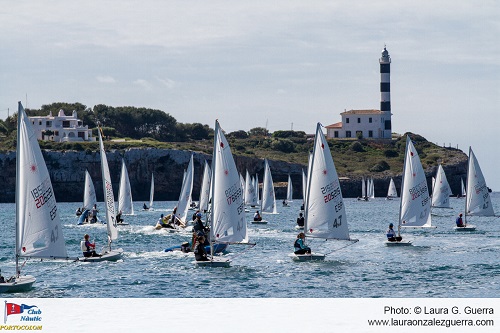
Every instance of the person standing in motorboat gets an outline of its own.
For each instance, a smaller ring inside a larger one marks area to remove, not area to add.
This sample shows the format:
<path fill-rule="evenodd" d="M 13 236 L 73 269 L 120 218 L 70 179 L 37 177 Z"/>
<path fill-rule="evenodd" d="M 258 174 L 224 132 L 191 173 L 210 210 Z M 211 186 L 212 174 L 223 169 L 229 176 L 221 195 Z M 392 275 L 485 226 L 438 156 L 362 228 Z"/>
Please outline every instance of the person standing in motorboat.
<path fill-rule="evenodd" d="M 82 246 L 83 256 L 86 257 L 99 257 L 102 255 L 97 254 L 95 250 L 95 242 L 93 243 L 91 243 L 89 239 L 91 237 L 87 234 L 85 234 L 84 237 L 84 241 L 82 241 Z"/>
<path fill-rule="evenodd" d="M 305 234 L 302 232 L 298 234 L 294 244 L 294 253 L 297 254 L 311 254 L 311 249 L 305 245 Z"/>
<path fill-rule="evenodd" d="M 299 227 L 304 227 L 305 221 L 305 220 L 302 213 L 299 213 L 299 217 L 298 217 L 296 222 Z"/>
<path fill-rule="evenodd" d="M 456 226 L 459 227 L 463 227 L 467 226 L 463 223 L 462 215 L 463 217 L 463 215 L 461 212 L 458 217 L 456 219 Z"/>
<path fill-rule="evenodd" d="M 388 241 L 392 242 L 397 241 L 401 241 L 402 239 L 402 237 L 397 235 L 394 229 L 393 228 L 393 223 L 390 223 L 389 226 L 389 228 L 386 233 L 387 239 Z"/>
<path fill-rule="evenodd" d="M 198 244 L 196 246 L 194 252 L 196 261 L 209 261 L 205 247 L 204 242 L 205 244 L 205 237 L 203 236 L 198 236 L 197 241 Z"/>

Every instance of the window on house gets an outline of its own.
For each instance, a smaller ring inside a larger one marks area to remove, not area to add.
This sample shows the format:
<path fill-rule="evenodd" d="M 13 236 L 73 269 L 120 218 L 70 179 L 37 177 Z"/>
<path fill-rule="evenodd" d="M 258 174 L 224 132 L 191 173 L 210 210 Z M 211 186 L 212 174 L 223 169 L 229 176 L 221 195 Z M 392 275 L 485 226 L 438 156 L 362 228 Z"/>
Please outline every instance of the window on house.
<path fill-rule="evenodd" d="M 361 139 L 363 139 L 363 132 L 361 131 L 356 131 L 356 138 Z"/>
<path fill-rule="evenodd" d="M 346 138 L 351 138 L 351 131 L 346 131 Z"/>
<path fill-rule="evenodd" d="M 68 121 L 63 121 L 63 127 L 65 128 L 69 128 L 70 126 L 70 122 Z"/>
<path fill-rule="evenodd" d="M 361 118 L 357 118 L 357 123 L 361 123 Z"/>
<path fill-rule="evenodd" d="M 374 131 L 370 130 L 368 132 L 368 137 L 371 138 L 373 137 L 373 132 Z"/>
<path fill-rule="evenodd" d="M 337 138 L 339 137 L 339 132 L 338 131 L 334 131 L 334 137 Z"/>
<path fill-rule="evenodd" d="M 42 124 L 42 120 L 39 120 L 39 126 L 43 125 Z"/>
<path fill-rule="evenodd" d="M 52 121 L 46 121 L 46 127 L 52 127 Z"/>
<path fill-rule="evenodd" d="M 346 118 L 346 123 L 349 123 L 349 118 Z"/>
<path fill-rule="evenodd" d="M 372 123 L 372 117 L 369 118 L 369 123 Z"/>

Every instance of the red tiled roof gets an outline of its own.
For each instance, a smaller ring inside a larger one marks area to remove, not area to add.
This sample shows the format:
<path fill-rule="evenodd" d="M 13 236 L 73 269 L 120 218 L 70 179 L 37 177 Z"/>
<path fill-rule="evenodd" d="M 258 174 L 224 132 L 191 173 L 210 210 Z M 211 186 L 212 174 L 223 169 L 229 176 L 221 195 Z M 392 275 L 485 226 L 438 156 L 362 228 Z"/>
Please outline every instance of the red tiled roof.
<path fill-rule="evenodd" d="M 338 122 L 327 126 L 324 126 L 328 129 L 329 128 L 342 128 L 342 122 Z"/>

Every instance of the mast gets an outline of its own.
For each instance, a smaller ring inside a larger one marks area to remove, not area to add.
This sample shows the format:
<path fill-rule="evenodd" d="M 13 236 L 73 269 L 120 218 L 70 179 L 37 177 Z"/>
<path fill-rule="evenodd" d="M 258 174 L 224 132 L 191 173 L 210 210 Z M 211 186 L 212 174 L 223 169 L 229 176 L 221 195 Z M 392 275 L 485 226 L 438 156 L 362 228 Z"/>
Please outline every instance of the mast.
<path fill-rule="evenodd" d="M 318 133 L 320 129 L 321 124 L 319 122 L 317 125 L 313 149 L 312 158 L 310 158 L 309 163 L 307 179 L 307 189 L 305 205 L 304 210 L 304 231 L 307 231 L 308 217 L 308 210 L 309 212 L 308 206 L 310 195 L 310 183 L 312 176 L 311 178 L 315 157 L 314 159 L 315 154 L 318 137 Z M 307 237 L 307 232 L 305 232 L 305 233 Z"/>
<path fill-rule="evenodd" d="M 404 160 L 402 178 L 401 188 L 400 190 L 401 196 L 399 212 L 398 231 L 398 237 L 400 237 L 401 221 L 401 216 L 403 201 L 405 178 L 406 165 L 407 155 L 408 143 L 410 140 L 409 134 L 407 134 L 407 138 L 406 143 Z"/>
<path fill-rule="evenodd" d="M 214 233 L 214 200 L 213 195 L 215 187 L 215 182 L 216 160 L 216 155 L 218 138 L 219 126 L 218 120 L 215 121 L 214 142 L 213 153 L 212 164 L 212 168 L 211 172 L 212 172 L 211 184 L 212 198 L 210 206 L 210 243 L 211 261 L 213 261 L 213 254 L 214 250 L 213 250 L 215 234 Z"/>
<path fill-rule="evenodd" d="M 466 185 L 465 185 L 467 190 L 466 191 L 465 201 L 464 214 L 464 223 L 462 224 L 466 225 L 467 215 L 467 209 L 469 197 L 469 193 L 470 191 L 468 190 L 469 176 L 470 164 L 471 158 L 470 160 L 471 154 L 471 146 L 469 146 L 469 150 L 467 167 L 466 175 L 467 173 Z"/>
<path fill-rule="evenodd" d="M 19 277 L 19 228 L 20 204 L 19 195 L 20 197 L 20 150 L 21 150 L 19 146 L 21 141 L 20 140 L 20 135 L 21 131 L 20 130 L 22 105 L 20 101 L 18 103 L 17 128 L 17 139 L 16 162 L 16 215 L 15 224 L 16 230 L 15 253 L 15 260 L 16 270 L 15 275 Z"/>

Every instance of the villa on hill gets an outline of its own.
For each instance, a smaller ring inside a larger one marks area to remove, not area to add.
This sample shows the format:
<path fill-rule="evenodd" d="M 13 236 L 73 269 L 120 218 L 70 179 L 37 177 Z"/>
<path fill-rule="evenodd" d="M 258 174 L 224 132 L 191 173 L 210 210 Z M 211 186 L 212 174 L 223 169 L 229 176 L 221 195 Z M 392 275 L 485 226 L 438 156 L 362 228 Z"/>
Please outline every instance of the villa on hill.
<path fill-rule="evenodd" d="M 77 118 L 77 114 L 74 110 L 71 116 L 66 116 L 63 110 L 61 109 L 57 116 L 53 116 L 51 111 L 48 116 L 35 116 L 29 117 L 38 140 L 44 140 L 58 142 L 96 141 L 92 134 L 92 130 L 88 128 L 88 125 L 83 126 L 83 121 Z"/>

